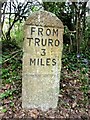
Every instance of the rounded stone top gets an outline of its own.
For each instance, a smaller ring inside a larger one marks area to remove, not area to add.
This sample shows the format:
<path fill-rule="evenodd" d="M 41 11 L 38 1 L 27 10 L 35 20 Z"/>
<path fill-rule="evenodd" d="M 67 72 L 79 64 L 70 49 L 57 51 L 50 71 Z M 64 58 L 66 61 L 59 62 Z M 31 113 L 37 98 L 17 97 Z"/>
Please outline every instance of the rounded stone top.
<path fill-rule="evenodd" d="M 31 14 L 29 18 L 26 20 L 25 25 L 29 25 L 40 26 L 45 27 L 43 26 L 50 27 L 55 27 L 59 28 L 64 29 L 63 23 L 61 21 L 57 16 L 50 12 L 49 12 L 42 10 L 43 11 L 38 11 Z"/>

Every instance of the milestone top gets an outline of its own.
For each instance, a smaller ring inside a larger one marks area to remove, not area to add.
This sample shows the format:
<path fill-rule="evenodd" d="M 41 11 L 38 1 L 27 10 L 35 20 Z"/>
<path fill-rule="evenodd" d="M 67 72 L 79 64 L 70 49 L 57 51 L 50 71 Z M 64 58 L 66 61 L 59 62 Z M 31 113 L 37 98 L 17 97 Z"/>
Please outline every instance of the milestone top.
<path fill-rule="evenodd" d="M 42 26 L 45 27 L 43 26 L 50 27 L 54 27 L 63 29 L 64 28 L 63 24 L 59 18 L 58 18 L 52 13 L 45 11 L 41 10 L 43 11 L 34 12 L 34 13 L 30 15 L 30 17 L 26 20 L 25 25 L 31 25 L 38 26 Z"/>

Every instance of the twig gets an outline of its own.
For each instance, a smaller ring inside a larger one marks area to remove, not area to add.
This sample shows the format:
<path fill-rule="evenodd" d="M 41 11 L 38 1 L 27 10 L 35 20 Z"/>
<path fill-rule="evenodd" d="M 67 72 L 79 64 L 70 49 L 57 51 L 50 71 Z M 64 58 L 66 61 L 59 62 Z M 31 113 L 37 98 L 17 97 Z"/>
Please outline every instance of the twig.
<path fill-rule="evenodd" d="M 3 61 L 3 63 L 4 63 L 10 60 L 16 56 L 17 56 L 17 53 L 23 50 L 18 50 L 20 51 L 16 51 L 11 54 L 12 55 L 13 55 L 13 56 Z M 14 55 L 12 54 L 16 54 Z"/>

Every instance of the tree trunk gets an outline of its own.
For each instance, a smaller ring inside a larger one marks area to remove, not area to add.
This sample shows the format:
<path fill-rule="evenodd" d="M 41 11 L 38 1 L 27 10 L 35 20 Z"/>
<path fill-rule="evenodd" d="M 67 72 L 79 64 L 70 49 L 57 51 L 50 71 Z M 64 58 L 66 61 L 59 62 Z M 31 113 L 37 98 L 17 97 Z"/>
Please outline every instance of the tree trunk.
<path fill-rule="evenodd" d="M 82 35 L 81 34 L 81 20 L 80 13 L 80 9 L 78 9 L 77 16 L 76 31 L 76 35 L 77 47 L 77 53 L 80 53 L 80 47 Z"/>

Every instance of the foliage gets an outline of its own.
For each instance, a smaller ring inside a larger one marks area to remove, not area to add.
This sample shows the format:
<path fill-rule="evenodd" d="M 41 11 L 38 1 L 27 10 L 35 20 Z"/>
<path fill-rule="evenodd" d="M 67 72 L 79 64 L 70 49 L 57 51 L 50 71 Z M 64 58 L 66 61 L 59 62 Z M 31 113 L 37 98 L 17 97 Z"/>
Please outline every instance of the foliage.
<path fill-rule="evenodd" d="M 27 1 L 23 2 L 23 3 L 19 1 L 15 0 L 11 1 L 2 2 L 2 18 L 1 31 L 4 38 L 5 39 L 7 39 L 9 41 L 11 38 L 11 34 L 10 36 L 11 32 L 11 29 L 12 31 L 13 27 L 15 24 L 16 23 L 19 21 L 20 23 L 24 20 L 25 21 L 28 16 L 29 16 L 31 12 L 35 10 L 39 10 L 41 7 L 40 3 L 37 1 L 31 1 L 33 2 Z M 8 28 L 6 32 L 4 34 L 4 30 L 3 30 L 5 22 L 6 19 L 4 18 L 8 18 Z"/>
<path fill-rule="evenodd" d="M 18 84 L 21 88 L 21 79 L 22 65 L 22 60 L 21 62 L 22 56 L 22 52 L 21 48 L 19 48 L 12 40 L 11 44 L 9 41 L 9 46 L 4 40 L 3 42 L 3 46 L 2 51 L 3 49 L 2 54 L 3 52 L 2 59 L 2 84 L 7 87 L 7 90 L 0 95 L 0 98 L 4 99 L 8 97 L 13 97 L 14 94 L 19 94 L 19 92 L 17 92 L 21 89 L 19 88 L 18 90 L 17 88 Z M 4 49 L 5 48 L 7 49 Z"/>
<path fill-rule="evenodd" d="M 72 22 L 72 17 L 73 17 L 72 13 L 74 13 L 73 10 L 73 6 L 71 6 L 68 2 L 67 4 L 64 2 L 52 2 L 46 3 L 45 1 L 44 5 L 44 9 L 53 13 L 60 19 L 61 19 L 61 20 L 65 26 L 66 25 L 69 29 L 69 30 L 73 30 L 73 26 L 74 27 L 73 25 L 76 24 Z"/>
<path fill-rule="evenodd" d="M 90 61 L 90 56 L 89 58 L 90 54 L 87 50 L 86 53 L 84 53 L 78 54 L 74 52 L 68 53 L 67 54 L 63 53 L 64 54 L 62 59 L 63 65 L 64 67 L 70 71 L 81 69 L 81 67 L 87 67 L 87 65 L 88 65 Z"/>
<path fill-rule="evenodd" d="M 73 80 L 73 78 L 75 79 L 76 77 L 78 82 L 79 80 L 80 84 L 80 91 L 84 92 L 83 93 L 84 100 L 83 98 L 82 100 L 84 101 L 82 101 L 85 106 L 89 104 L 89 102 L 88 104 L 89 98 L 88 94 L 90 90 L 89 82 L 90 78 L 89 76 L 90 72 L 90 51 L 86 51 L 86 53 L 84 50 L 84 53 L 78 54 L 76 52 L 68 53 L 63 53 L 62 63 L 63 67 L 62 66 L 63 71 L 67 71 L 68 74 L 66 76 L 70 76 L 68 75 L 71 74 Z M 61 79 L 63 78 L 63 80 L 67 78 L 65 76 L 64 78 L 65 74 L 64 76 L 64 72 L 63 74 L 62 72 L 63 76 Z M 72 73 L 74 72 L 75 74 Z"/>
<path fill-rule="evenodd" d="M 14 90 L 8 90 L 6 91 L 0 95 L 1 100 L 2 99 L 6 98 L 10 96 L 13 96 Z"/>
<path fill-rule="evenodd" d="M 17 45 L 21 47 L 23 45 L 24 33 L 23 28 L 24 30 L 24 22 L 20 24 L 19 21 L 14 25 L 14 28 L 11 32 L 11 40 L 15 41 L 17 43 L 15 44 L 19 44 Z"/>
<path fill-rule="evenodd" d="M 81 43 L 82 43 L 84 42 L 82 41 L 86 41 L 85 32 L 88 26 L 86 26 L 86 17 L 87 7 L 86 7 L 88 0 L 84 1 L 86 2 L 72 2 L 72 1 L 64 3 L 65 2 L 61 3 L 55 2 L 44 3 L 44 6 L 45 10 L 52 12 L 60 19 L 61 19 L 61 20 L 66 27 L 67 25 L 67 27 L 69 30 L 68 34 L 69 32 L 69 34 L 73 34 L 75 39 L 72 41 L 74 41 L 72 44 L 71 39 L 71 35 L 69 35 L 69 38 L 66 34 L 64 42 L 67 43 L 68 40 L 69 42 L 70 48 L 72 45 L 73 50 L 75 47 L 75 51 L 76 49 L 78 54 L 79 53 L 82 51 L 82 47 L 83 47 Z M 85 45 L 83 44 L 84 46 L 85 49 L 86 47 L 86 43 Z"/>

